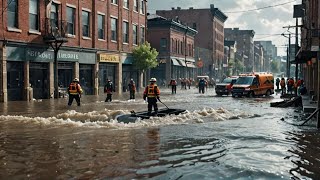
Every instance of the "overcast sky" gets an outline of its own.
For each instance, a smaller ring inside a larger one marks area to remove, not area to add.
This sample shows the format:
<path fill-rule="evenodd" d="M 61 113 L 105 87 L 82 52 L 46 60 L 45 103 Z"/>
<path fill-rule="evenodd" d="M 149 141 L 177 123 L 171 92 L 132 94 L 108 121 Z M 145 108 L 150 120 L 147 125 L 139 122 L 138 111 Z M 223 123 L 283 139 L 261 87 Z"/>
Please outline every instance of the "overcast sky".
<path fill-rule="evenodd" d="M 148 12 L 153 14 L 157 10 L 168 10 L 172 7 L 181 7 L 182 9 L 186 9 L 192 7 L 196 9 L 202 8 L 210 8 L 210 4 L 213 4 L 229 17 L 225 23 L 225 27 L 229 28 L 238 27 L 242 30 L 254 30 L 256 34 L 254 38 L 255 41 L 266 40 L 271 40 L 278 48 L 278 55 L 286 55 L 286 50 L 284 47 L 288 42 L 288 38 L 275 34 L 288 33 L 286 28 L 282 28 L 285 26 L 295 26 L 295 19 L 293 19 L 293 5 L 297 4 L 301 4 L 301 0 L 148 0 Z M 290 32 L 295 33 L 295 29 L 291 27 Z M 295 43 L 294 37 L 291 42 Z M 247 11 L 245 12 L 238 12 L 240 11 Z M 261 10 L 255 10 L 253 9 L 260 9 Z"/>

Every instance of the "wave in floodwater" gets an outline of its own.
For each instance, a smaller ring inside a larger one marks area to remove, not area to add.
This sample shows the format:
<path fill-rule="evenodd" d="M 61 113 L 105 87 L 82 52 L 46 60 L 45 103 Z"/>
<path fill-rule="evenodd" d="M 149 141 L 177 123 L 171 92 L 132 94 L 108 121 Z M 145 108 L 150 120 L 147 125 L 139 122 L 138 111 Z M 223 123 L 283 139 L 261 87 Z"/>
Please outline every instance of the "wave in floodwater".
<path fill-rule="evenodd" d="M 208 122 L 220 121 L 236 119 L 244 118 L 257 117 L 257 115 L 253 114 L 249 114 L 242 112 L 231 112 L 225 109 L 221 108 L 216 109 L 210 108 L 206 108 L 201 110 L 196 110 L 192 112 L 188 111 L 184 113 L 177 115 L 170 115 L 163 117 L 153 117 L 145 120 L 139 119 L 134 123 L 124 124 L 126 123 L 120 123 L 116 120 L 117 116 L 126 114 L 130 114 L 130 110 L 109 110 L 105 109 L 101 111 L 93 111 L 84 113 L 73 110 L 69 110 L 65 112 L 52 117 L 28 117 L 24 116 L 2 115 L 0 117 L 0 123 L 19 123 L 35 125 L 48 126 L 66 126 L 81 127 L 104 128 L 112 128 L 117 129 L 137 127 L 148 127 L 164 125 L 181 124 L 203 123 Z"/>

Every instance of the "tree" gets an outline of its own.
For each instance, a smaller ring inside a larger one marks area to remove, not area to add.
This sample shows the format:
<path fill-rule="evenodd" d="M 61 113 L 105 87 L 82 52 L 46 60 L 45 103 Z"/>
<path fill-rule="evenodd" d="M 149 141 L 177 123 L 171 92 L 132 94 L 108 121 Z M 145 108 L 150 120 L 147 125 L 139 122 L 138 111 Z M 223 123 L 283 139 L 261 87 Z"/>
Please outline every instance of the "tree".
<path fill-rule="evenodd" d="M 159 53 L 153 48 L 151 48 L 150 43 L 147 42 L 133 49 L 132 56 L 133 54 L 133 66 L 139 70 L 140 72 L 145 74 L 146 76 L 146 70 L 157 67 L 158 65 L 157 57 Z"/>
<path fill-rule="evenodd" d="M 245 67 L 242 61 L 238 59 L 235 59 L 234 69 L 234 73 L 237 75 L 238 75 L 243 72 L 244 72 L 244 69 Z"/>
<path fill-rule="evenodd" d="M 278 61 L 274 60 L 272 60 L 270 64 L 271 72 L 276 73 L 278 73 L 280 69 L 280 65 Z"/>
<path fill-rule="evenodd" d="M 139 70 L 143 72 L 144 72 L 148 69 L 156 67 L 158 64 L 157 58 L 158 54 L 158 53 L 155 48 L 151 48 L 150 43 L 147 42 L 133 49 L 133 54 L 132 52 L 133 58 L 133 65 Z"/>

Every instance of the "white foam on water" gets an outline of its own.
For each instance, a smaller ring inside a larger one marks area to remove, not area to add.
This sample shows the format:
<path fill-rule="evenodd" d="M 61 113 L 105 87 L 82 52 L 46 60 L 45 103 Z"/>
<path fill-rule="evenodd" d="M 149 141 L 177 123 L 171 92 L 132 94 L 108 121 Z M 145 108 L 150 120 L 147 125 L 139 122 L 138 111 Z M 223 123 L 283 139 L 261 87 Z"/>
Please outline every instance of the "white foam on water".
<path fill-rule="evenodd" d="M 34 124 L 44 126 L 53 126 L 80 127 L 103 128 L 113 128 L 117 129 L 130 128 L 151 127 L 158 126 L 180 124 L 185 124 L 200 123 L 220 121 L 235 119 L 255 117 L 256 116 L 248 114 L 241 112 L 231 112 L 225 109 L 221 108 L 216 109 L 210 108 L 204 108 L 204 109 L 191 112 L 187 111 L 178 115 L 170 115 L 163 117 L 151 117 L 148 119 L 143 120 L 139 119 L 134 123 L 120 123 L 116 120 L 117 116 L 131 113 L 127 110 L 108 110 L 85 112 L 78 112 L 74 110 L 69 110 L 64 113 L 59 114 L 54 117 L 36 117 L 14 116 L 8 116 L 0 115 L 0 122 L 13 121 L 28 124 Z"/>

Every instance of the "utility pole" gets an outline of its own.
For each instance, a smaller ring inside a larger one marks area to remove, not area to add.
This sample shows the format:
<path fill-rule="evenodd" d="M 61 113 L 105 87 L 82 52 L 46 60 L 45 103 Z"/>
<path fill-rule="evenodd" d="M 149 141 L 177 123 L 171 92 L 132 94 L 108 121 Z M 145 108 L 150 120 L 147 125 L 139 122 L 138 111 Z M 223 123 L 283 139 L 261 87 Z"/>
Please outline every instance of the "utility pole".
<path fill-rule="evenodd" d="M 287 68 L 286 74 L 287 78 L 290 78 L 290 65 L 291 67 L 290 59 L 291 49 L 290 51 L 291 47 L 290 49 L 291 41 L 291 36 L 290 32 L 289 34 L 284 34 L 282 33 L 281 35 L 288 38 L 288 42 L 287 55 L 286 70 Z M 289 36 L 286 36 L 287 35 Z"/>
<path fill-rule="evenodd" d="M 298 43 L 298 18 L 296 18 L 295 34 L 295 56 L 296 56 L 299 50 L 297 49 L 299 48 Z M 296 64 L 295 71 L 295 82 L 299 81 L 298 80 L 298 61 L 296 57 L 295 59 Z M 295 96 L 297 96 L 297 88 L 293 88 L 295 89 Z"/>

